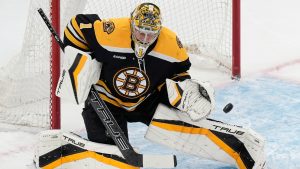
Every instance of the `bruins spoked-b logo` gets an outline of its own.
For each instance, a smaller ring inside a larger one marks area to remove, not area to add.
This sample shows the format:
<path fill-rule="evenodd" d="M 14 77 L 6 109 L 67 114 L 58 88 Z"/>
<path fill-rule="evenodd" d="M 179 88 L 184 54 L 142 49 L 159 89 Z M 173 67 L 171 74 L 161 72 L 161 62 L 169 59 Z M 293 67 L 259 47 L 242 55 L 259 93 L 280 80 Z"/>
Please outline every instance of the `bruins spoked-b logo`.
<path fill-rule="evenodd" d="M 139 68 L 134 67 L 130 67 L 121 70 L 114 75 L 114 80 L 113 78 L 114 83 L 114 87 L 117 92 L 122 96 L 133 99 L 138 97 L 143 94 L 147 91 L 150 85 L 149 79 L 147 75 L 143 72 L 138 69 Z"/>
<path fill-rule="evenodd" d="M 106 32 L 108 34 L 112 33 L 114 31 L 115 27 L 114 23 L 113 22 L 108 20 L 109 21 L 104 21 L 103 24 L 103 28 L 104 32 Z"/>

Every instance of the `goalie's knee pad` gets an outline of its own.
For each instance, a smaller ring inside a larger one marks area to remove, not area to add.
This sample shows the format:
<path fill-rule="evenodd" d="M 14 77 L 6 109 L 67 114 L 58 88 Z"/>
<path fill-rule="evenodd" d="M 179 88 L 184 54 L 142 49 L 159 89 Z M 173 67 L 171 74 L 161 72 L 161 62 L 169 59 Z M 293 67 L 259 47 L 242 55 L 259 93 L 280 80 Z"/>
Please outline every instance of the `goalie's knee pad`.
<path fill-rule="evenodd" d="M 157 109 L 145 137 L 153 142 L 167 146 L 183 152 L 198 156 L 231 164 L 236 164 L 238 168 L 249 169 L 263 169 L 265 166 L 264 139 L 256 133 L 250 129 L 246 129 L 238 126 L 231 125 L 218 121 L 210 119 L 204 119 L 194 123 L 188 116 L 187 114 L 160 104 Z"/>
<path fill-rule="evenodd" d="M 116 146 L 98 143 L 91 142 L 71 133 L 63 132 L 60 130 L 48 130 L 40 133 L 38 143 L 35 149 L 35 156 L 34 160 L 36 164 L 36 168 L 51 169 L 57 168 L 64 169 L 122 169 L 126 168 L 131 169 L 137 169 L 137 167 L 130 165 L 126 162 L 118 148 Z"/>

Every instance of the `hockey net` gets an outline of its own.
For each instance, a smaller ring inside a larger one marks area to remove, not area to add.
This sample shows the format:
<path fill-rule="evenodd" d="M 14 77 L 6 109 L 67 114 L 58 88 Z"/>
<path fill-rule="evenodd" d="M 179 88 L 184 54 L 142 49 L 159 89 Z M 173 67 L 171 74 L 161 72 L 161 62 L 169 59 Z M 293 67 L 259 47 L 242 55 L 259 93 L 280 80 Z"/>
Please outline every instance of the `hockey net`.
<path fill-rule="evenodd" d="M 50 0 L 31 0 L 24 40 L 22 49 L 19 55 L 14 57 L 6 67 L 0 69 L 0 123 L 24 126 L 29 126 L 41 128 L 59 128 L 59 125 L 53 127 L 59 118 L 52 118 L 55 112 L 59 117 L 59 108 L 53 108 L 53 103 L 58 101 L 52 94 L 56 84 L 52 74 L 53 66 L 57 63 L 51 63 L 53 53 L 50 33 L 37 12 L 37 8 L 42 8 L 49 18 L 54 18 L 50 15 L 52 8 Z M 163 24 L 178 34 L 179 37 L 190 53 L 207 56 L 214 60 L 217 64 L 231 76 L 239 76 L 239 29 L 233 32 L 235 21 L 237 19 L 237 29 L 239 22 L 239 16 L 233 8 L 236 4 L 237 12 L 239 12 L 239 0 L 179 0 L 173 1 L 149 0 L 146 2 L 152 2 L 156 4 L 161 8 L 163 20 Z M 61 0 L 60 5 L 60 30 L 62 30 L 69 21 L 71 17 L 79 13 L 97 13 L 102 18 L 120 17 L 129 16 L 132 9 L 145 0 Z M 238 61 L 236 64 L 234 60 Z"/>

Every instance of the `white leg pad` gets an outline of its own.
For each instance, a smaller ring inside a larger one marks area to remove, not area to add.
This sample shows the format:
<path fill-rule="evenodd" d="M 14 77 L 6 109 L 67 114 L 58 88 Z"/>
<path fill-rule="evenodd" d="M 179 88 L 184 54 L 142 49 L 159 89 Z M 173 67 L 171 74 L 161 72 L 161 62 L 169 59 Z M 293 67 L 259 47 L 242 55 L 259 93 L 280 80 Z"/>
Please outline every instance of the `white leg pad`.
<path fill-rule="evenodd" d="M 123 168 L 134 169 L 138 168 L 127 164 L 121 153 L 117 147 L 113 145 L 108 145 L 99 143 L 95 143 L 84 139 L 72 133 L 64 132 L 60 130 L 48 130 L 40 133 L 38 143 L 35 149 L 35 156 L 34 160 L 36 164 L 36 168 L 51 169 L 55 168 L 56 169 L 116 169 Z"/>
<path fill-rule="evenodd" d="M 236 164 L 238 168 L 253 169 L 262 169 L 265 167 L 264 138 L 257 133 L 250 129 L 246 129 L 242 127 L 228 124 L 210 119 L 204 119 L 197 122 L 191 121 L 187 114 L 167 107 L 164 105 L 160 104 L 157 109 L 152 121 L 144 137 L 156 143 L 165 145 L 171 148 L 200 157 L 206 158 L 231 164 Z"/>

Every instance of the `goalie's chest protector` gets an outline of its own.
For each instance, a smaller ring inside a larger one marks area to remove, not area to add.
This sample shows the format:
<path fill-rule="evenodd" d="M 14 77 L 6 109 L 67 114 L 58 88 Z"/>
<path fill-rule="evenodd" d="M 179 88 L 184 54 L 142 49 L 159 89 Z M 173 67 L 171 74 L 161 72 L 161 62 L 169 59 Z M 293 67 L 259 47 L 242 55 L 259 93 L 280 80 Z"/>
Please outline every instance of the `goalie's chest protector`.
<path fill-rule="evenodd" d="M 135 103 L 140 102 L 143 100 L 156 89 L 159 85 L 164 83 L 166 78 L 170 78 L 176 74 L 184 72 L 188 70 L 190 66 L 189 60 L 185 50 L 178 39 L 175 34 L 166 28 L 163 28 L 158 39 L 154 44 L 150 46 L 144 58 L 146 71 L 140 70 L 137 59 L 134 53 L 133 47 L 133 43 L 131 39 L 130 22 L 129 18 L 116 18 L 118 19 L 102 20 L 98 20 L 93 23 L 93 29 L 81 29 L 86 38 L 88 44 L 93 52 L 91 56 L 103 63 L 99 84 L 101 92 L 107 96 L 115 100 L 121 100 L 124 102 L 130 102 Z"/>

